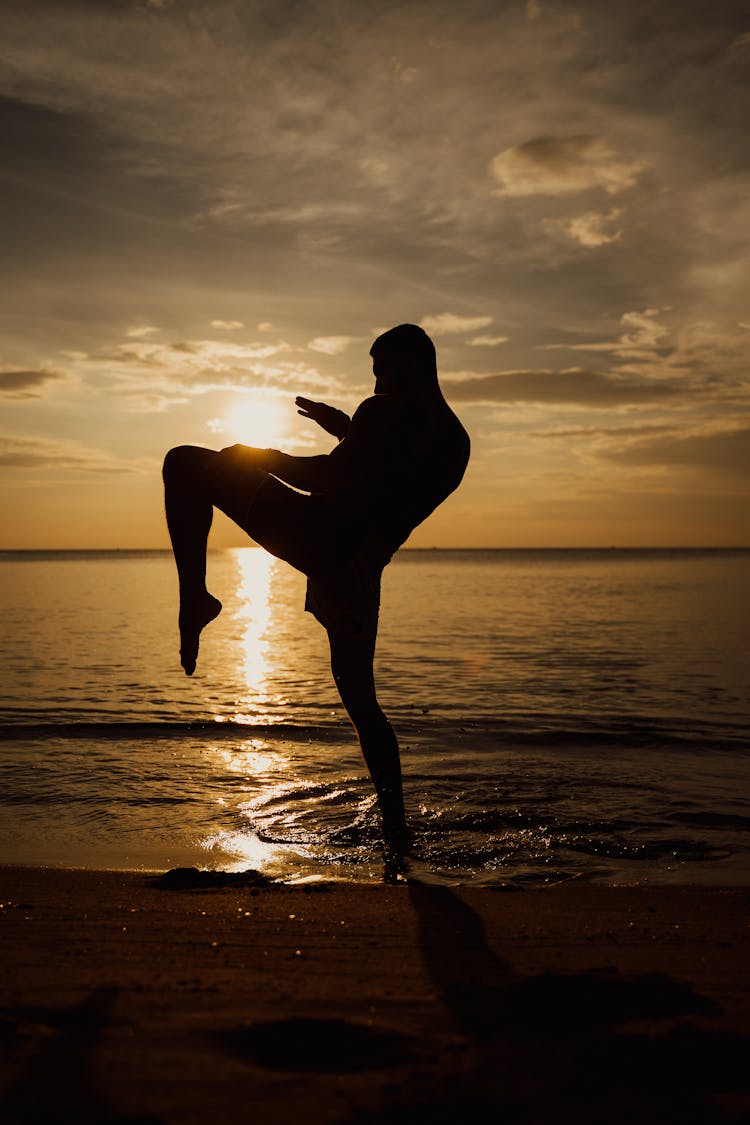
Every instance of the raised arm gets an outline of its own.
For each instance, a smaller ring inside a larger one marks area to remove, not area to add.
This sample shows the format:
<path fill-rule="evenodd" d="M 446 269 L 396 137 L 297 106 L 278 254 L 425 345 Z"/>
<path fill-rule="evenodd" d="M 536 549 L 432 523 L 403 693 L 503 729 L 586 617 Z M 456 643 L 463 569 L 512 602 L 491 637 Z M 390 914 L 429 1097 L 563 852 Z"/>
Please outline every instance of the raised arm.
<path fill-rule="evenodd" d="M 299 415 L 312 419 L 328 433 L 340 440 L 345 437 L 349 429 L 351 420 L 345 412 L 324 403 L 298 396 L 295 400 Z"/>
<path fill-rule="evenodd" d="M 388 456 L 387 404 L 371 398 L 364 401 L 356 411 L 338 445 L 328 455 L 306 456 L 289 455 L 277 450 L 265 450 L 262 454 L 262 467 L 285 482 L 303 491 L 335 494 L 356 488 L 360 482 L 367 482 L 379 468 L 379 462 Z"/>

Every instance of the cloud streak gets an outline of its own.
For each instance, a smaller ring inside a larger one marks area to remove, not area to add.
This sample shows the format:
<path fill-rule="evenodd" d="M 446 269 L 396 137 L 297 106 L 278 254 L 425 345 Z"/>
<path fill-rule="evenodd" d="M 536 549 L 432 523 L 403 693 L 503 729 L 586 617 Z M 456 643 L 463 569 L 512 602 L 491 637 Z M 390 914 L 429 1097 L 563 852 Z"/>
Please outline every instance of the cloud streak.
<path fill-rule="evenodd" d="M 307 347 L 312 351 L 331 356 L 340 354 L 346 350 L 357 338 L 344 335 L 339 336 L 317 337 L 309 341 Z"/>
<path fill-rule="evenodd" d="M 428 334 L 436 336 L 476 332 L 490 325 L 494 319 L 490 316 L 479 315 L 474 317 L 446 312 L 441 314 L 426 316 L 421 319 L 420 325 Z"/>
<path fill-rule="evenodd" d="M 684 385 L 673 382 L 651 382 L 629 379 L 578 368 L 559 370 L 527 370 L 504 372 L 487 375 L 466 375 L 459 378 L 444 378 L 443 384 L 447 398 L 452 401 L 470 403 L 501 403 L 506 404 L 537 403 L 586 406 L 595 409 L 605 409 L 624 405 L 651 404 L 678 400 L 686 394 Z"/>
<path fill-rule="evenodd" d="M 74 442 L 15 435 L 0 435 L 0 467 L 7 469 L 46 469 L 51 468 L 101 474 L 127 474 L 142 471 L 133 464 L 122 462 L 104 452 L 84 447 Z"/>

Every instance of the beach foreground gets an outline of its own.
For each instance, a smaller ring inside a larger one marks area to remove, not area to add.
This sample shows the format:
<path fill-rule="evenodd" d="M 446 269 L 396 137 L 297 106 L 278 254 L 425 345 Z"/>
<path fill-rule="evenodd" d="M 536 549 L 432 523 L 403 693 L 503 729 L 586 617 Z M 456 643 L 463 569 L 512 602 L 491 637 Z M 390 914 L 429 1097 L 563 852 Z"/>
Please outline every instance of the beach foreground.
<path fill-rule="evenodd" d="M 250 877 L 207 882 L 188 876 L 166 879 L 135 873 L 6 868 L 0 870 L 4 964 L 0 1031 L 5 1047 L 0 1065 L 5 1122 L 70 1119 L 80 1122 L 407 1122 L 422 1117 L 433 1123 L 482 1120 L 545 1122 L 715 1122 L 748 1120 L 749 982 L 747 890 L 608 887 L 575 882 L 527 891 L 423 885 L 267 885 Z"/>

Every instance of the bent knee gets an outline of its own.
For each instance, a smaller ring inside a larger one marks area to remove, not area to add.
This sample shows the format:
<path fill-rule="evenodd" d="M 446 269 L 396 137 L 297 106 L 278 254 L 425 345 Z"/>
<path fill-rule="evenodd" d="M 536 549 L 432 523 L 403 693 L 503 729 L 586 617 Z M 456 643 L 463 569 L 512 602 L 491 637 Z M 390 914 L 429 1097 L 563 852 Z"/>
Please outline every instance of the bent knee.
<path fill-rule="evenodd" d="M 182 445 L 169 450 L 164 459 L 162 470 L 162 475 L 165 480 L 181 477 L 194 472 L 199 469 L 204 469 L 208 460 L 217 455 L 212 451 L 201 447 Z"/>
<path fill-rule="evenodd" d="M 162 469 L 162 474 L 165 480 L 183 471 L 186 463 L 185 451 L 191 447 L 183 446 L 173 448 L 168 451 L 164 458 Z"/>
<path fill-rule="evenodd" d="M 240 469 L 244 472 L 255 471 L 265 471 L 263 463 L 265 459 L 266 450 L 241 444 L 235 444 L 224 448 L 215 453 L 216 463 L 227 468 L 235 468 Z"/>

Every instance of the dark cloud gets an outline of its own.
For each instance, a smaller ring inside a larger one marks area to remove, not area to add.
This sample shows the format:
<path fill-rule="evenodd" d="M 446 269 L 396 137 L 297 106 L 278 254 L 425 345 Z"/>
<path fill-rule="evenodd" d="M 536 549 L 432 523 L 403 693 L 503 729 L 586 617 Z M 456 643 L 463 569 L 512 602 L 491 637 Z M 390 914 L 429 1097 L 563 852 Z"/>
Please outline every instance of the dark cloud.
<path fill-rule="evenodd" d="M 10 369 L 0 370 L 0 396 L 14 398 L 37 398 L 41 397 L 43 390 L 49 383 L 64 381 L 66 377 L 63 373 L 50 369 L 40 368 L 38 369 Z"/>
<path fill-rule="evenodd" d="M 602 409 L 622 405 L 667 402 L 684 394 L 684 387 L 675 383 L 634 381 L 585 370 L 573 369 L 561 371 L 539 370 L 525 370 L 455 379 L 445 378 L 442 382 L 447 398 L 456 402 L 519 403 L 549 403 L 579 405 Z"/>
<path fill-rule="evenodd" d="M 609 459 L 623 465 L 636 465 L 682 466 L 742 474 L 750 474 L 750 426 L 746 427 L 699 434 L 675 435 L 650 441 L 637 442 L 624 448 L 607 451 L 604 455 Z"/>
<path fill-rule="evenodd" d="M 691 171 L 696 190 L 739 150 L 726 130 L 739 125 L 741 72 L 737 66 L 718 83 L 711 72 L 745 28 L 738 4 L 717 3 L 709 21 L 699 5 L 680 4 L 678 20 L 642 0 L 626 5 L 542 4 L 537 18 L 528 21 L 523 4 L 501 5 L 487 1 L 378 4 L 377 19 L 369 6 L 319 2 L 261 5 L 222 0 L 209 6 L 188 2 L 144 12 L 139 6 L 39 3 L 10 12 L 3 38 L 18 88 L 25 93 L 31 149 L 50 174 L 38 177 L 54 187 L 98 139 L 97 155 L 112 173 L 105 184 L 89 166 L 93 200 L 140 200 L 144 208 L 246 235 L 258 255 L 291 247 L 368 260 L 420 284 L 434 284 L 441 271 L 469 298 L 484 290 L 483 261 L 494 279 L 488 298 L 541 294 L 548 318 L 567 293 L 560 267 L 565 247 L 551 254 L 549 243 L 563 231 L 574 252 L 567 268 L 582 302 L 599 309 L 607 290 L 625 289 L 628 308 L 643 282 L 643 254 L 648 254 L 648 272 L 685 285 L 688 232 L 700 244 L 686 196 L 669 181 L 671 149 L 686 142 L 680 118 L 700 106 L 714 118 L 700 138 L 716 150 Z M 579 186 L 625 191 L 641 164 L 657 166 L 658 181 L 644 187 L 634 217 L 575 208 Z M 511 198 L 497 199 L 488 165 L 497 154 L 508 154 Z M 601 257 L 614 251 L 619 278 L 598 276 Z M 644 72 L 655 81 L 646 98 L 641 85 Z M 580 265 L 582 247 L 593 261 Z M 533 196 L 523 195 L 529 175 Z M 544 276 L 554 271 L 546 294 Z"/>
<path fill-rule="evenodd" d="M 3 139 L 3 158 L 0 179 L 0 202 L 6 210 L 25 216 L 35 214 L 21 232 L 8 227 L 9 248 L 21 258 L 41 242 L 53 245 L 71 232 L 56 231 L 48 215 L 56 210 L 76 208 L 104 210 L 127 204 L 128 190 L 132 200 L 132 185 L 122 184 L 122 169 L 127 165 L 130 146 L 97 121 L 97 101 L 93 94 L 88 104 L 63 92 L 56 94 L 44 80 L 29 90 L 29 98 L 2 96 L 3 83 L 0 78 L 0 133 Z M 82 227 L 78 236 L 86 242 L 86 228 Z M 89 226 L 89 236 L 96 235 L 96 228 Z"/>
<path fill-rule="evenodd" d="M 0 96 L 0 129 L 3 139 L 3 159 L 6 173 L 15 172 L 22 174 L 30 172 L 43 173 L 53 165 L 60 171 L 64 168 L 81 170 L 82 161 L 88 165 L 93 154 L 99 151 L 101 143 L 82 114 L 43 104 L 42 100 L 35 102 L 16 97 Z"/>

